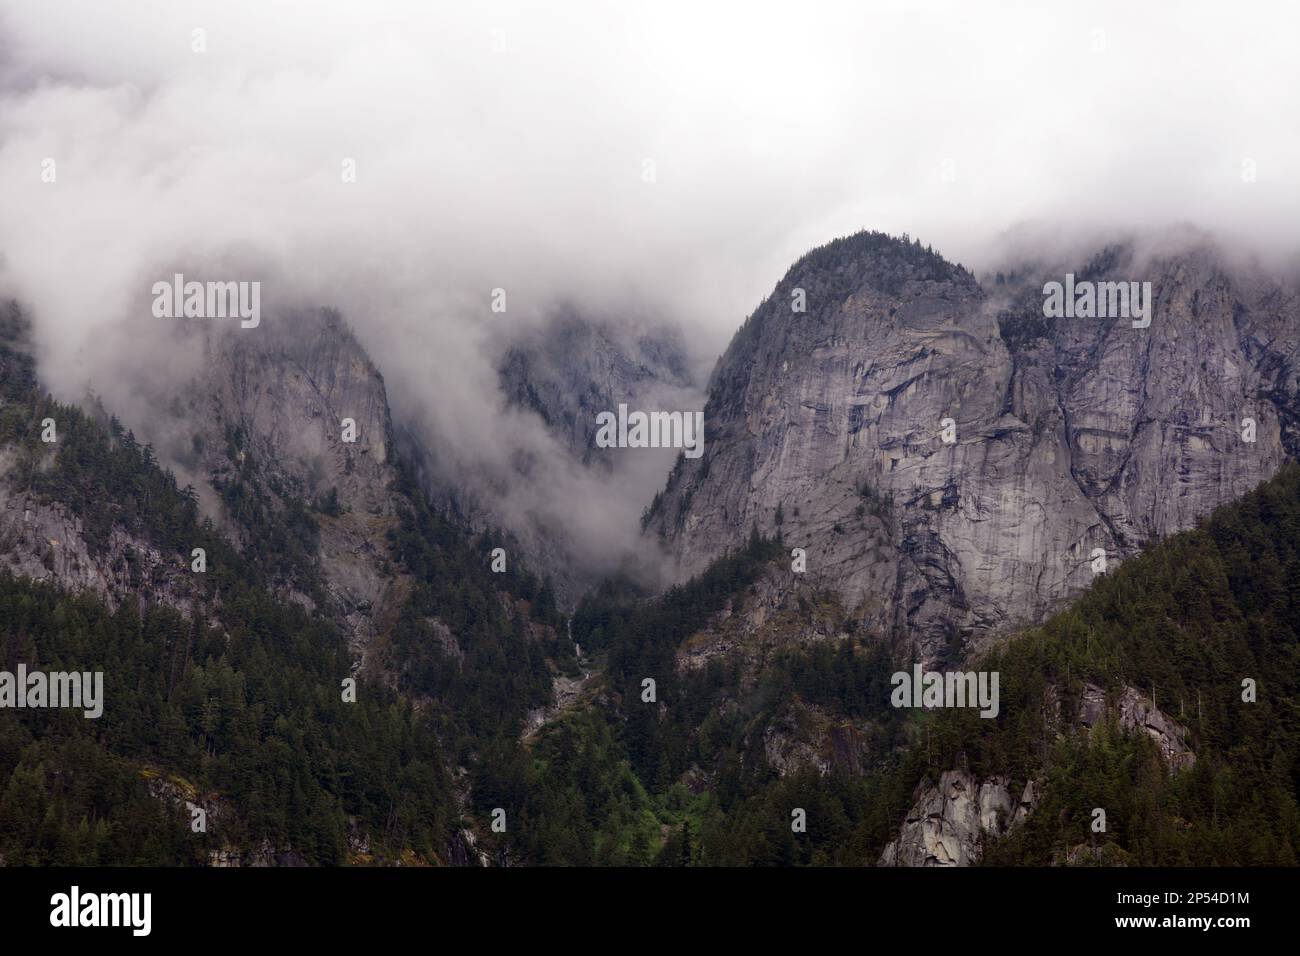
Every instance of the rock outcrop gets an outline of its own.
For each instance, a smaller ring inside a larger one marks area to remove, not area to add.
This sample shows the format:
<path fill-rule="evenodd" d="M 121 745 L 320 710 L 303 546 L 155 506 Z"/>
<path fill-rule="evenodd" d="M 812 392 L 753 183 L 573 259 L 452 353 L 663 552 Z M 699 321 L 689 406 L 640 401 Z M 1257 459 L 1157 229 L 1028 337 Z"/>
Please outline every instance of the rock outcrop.
<path fill-rule="evenodd" d="M 1000 836 L 1024 818 L 1024 802 L 1033 800 L 1033 788 L 1028 786 L 1019 804 L 1012 800 L 1007 778 L 995 777 L 981 782 L 966 770 L 953 770 L 944 773 L 936 785 L 925 782 L 918 786 L 913 807 L 903 824 L 898 838 L 890 842 L 882 853 L 878 866 L 968 866 L 979 861 L 986 838 Z"/>
<path fill-rule="evenodd" d="M 315 550 L 304 558 L 313 563 L 307 584 L 323 583 L 330 610 L 347 631 L 359 656 L 363 656 L 384 615 L 393 613 L 402 594 L 400 576 L 389 569 L 388 531 L 394 527 L 400 494 L 394 490 L 393 431 L 383 378 L 337 314 L 324 310 L 268 317 L 254 330 L 195 327 L 177 335 L 176 349 L 202 350 L 201 374 L 195 381 L 139 382 L 157 413 L 141 425 L 144 439 L 158 449 L 159 460 L 194 486 L 206 512 L 226 535 L 244 547 L 258 535 L 265 512 L 283 513 L 290 507 L 313 511 Z M 115 607 L 125 599 L 166 603 L 188 613 L 201 596 L 184 563 L 115 526 L 98 546 L 90 547 L 80 520 L 64 503 L 25 492 L 20 482 L 0 481 L 0 567 L 77 591 L 90 590 Z M 278 579 L 270 568 L 262 568 L 266 585 L 310 606 L 302 580 Z M 30 367 L 10 351 L 6 374 L 33 376 Z M 11 474 L 17 452 L 0 446 L 0 476 Z"/>
<path fill-rule="evenodd" d="M 1148 696 L 1129 686 L 1125 686 L 1114 701 L 1114 708 L 1120 727 L 1127 731 L 1147 734 L 1157 745 L 1162 757 L 1173 771 L 1191 767 L 1195 762 L 1195 756 L 1189 745 L 1187 729 L 1157 708 Z M 1105 690 L 1089 683 L 1084 689 L 1079 706 L 1078 723 L 1091 730 L 1103 719 L 1108 705 Z"/>
<path fill-rule="evenodd" d="M 866 770 L 872 757 L 873 739 L 871 727 L 832 713 L 826 709 L 796 698 L 783 706 L 762 729 L 761 744 L 765 762 L 782 776 L 804 769 L 812 768 L 823 776 L 837 770 L 850 774 L 861 774 Z"/>
<path fill-rule="evenodd" d="M 936 785 L 922 780 L 913 796 L 914 804 L 902 824 L 899 835 L 886 846 L 877 865 L 892 866 L 962 866 L 978 863 L 987 839 L 1003 836 L 1030 816 L 1041 798 L 1041 783 L 1028 779 L 1018 801 L 1012 805 L 1007 780 L 1001 776 L 980 780 L 964 769 L 945 772 Z M 1153 705 L 1136 689 L 1126 686 L 1110 700 L 1103 688 L 1087 683 L 1081 695 L 1074 727 L 1090 733 L 1112 713 L 1122 730 L 1132 733 L 1144 733 L 1153 739 L 1171 770 L 1183 770 L 1193 765 L 1196 759 L 1187 742 L 1188 731 Z M 1060 862 L 1066 865 L 1098 865 L 1112 861 L 1099 847 L 1074 847 Z M 1059 728 L 1059 715 L 1045 714 L 1048 726 Z M 1054 688 L 1049 688 L 1051 703 L 1060 699 Z"/>
<path fill-rule="evenodd" d="M 680 644 L 676 653 L 676 667 L 683 672 L 704 668 L 712 660 L 729 655 L 738 656 L 748 683 L 752 683 L 775 654 L 785 650 L 848 637 L 841 628 L 845 614 L 838 603 L 800 575 L 792 575 L 781 568 L 768 566 L 749 589 L 732 597 L 720 611 Z"/>
<path fill-rule="evenodd" d="M 0 479 L 0 568 L 18 576 L 44 581 L 74 592 L 92 592 L 114 610 L 125 600 L 135 600 L 140 611 L 150 602 L 169 605 L 187 614 L 204 599 L 186 564 L 173 555 L 166 555 L 145 540 L 114 527 L 104 548 L 92 548 L 85 538 L 83 522 L 62 503 L 52 502 L 14 487 L 12 483 Z M 13 448 L 0 448 L 0 478 L 10 470 L 13 458 Z"/>
<path fill-rule="evenodd" d="M 163 552 L 144 536 L 115 525 L 97 535 L 88 534 L 85 521 L 69 503 L 52 497 L 42 483 L 30 480 L 36 475 L 47 476 L 58 467 L 58 441 L 23 451 L 20 443 L 10 443 L 0 436 L 0 571 L 52 584 L 69 591 L 93 593 L 114 610 L 130 600 L 142 611 L 150 603 L 167 604 L 187 615 L 204 600 L 203 589 L 195 580 L 181 554 Z M 30 324 L 15 302 L 0 303 L 0 412 L 12 423 L 22 423 L 17 432 L 33 426 L 31 398 L 40 395 L 29 339 Z"/>

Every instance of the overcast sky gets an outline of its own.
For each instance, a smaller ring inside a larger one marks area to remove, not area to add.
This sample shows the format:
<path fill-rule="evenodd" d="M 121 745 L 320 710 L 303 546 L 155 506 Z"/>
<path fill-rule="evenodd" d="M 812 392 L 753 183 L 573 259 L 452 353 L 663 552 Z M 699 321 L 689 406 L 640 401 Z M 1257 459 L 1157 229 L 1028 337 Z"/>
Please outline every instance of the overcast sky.
<path fill-rule="evenodd" d="M 145 348 L 149 285 L 172 270 L 211 271 L 214 263 L 264 282 L 264 303 L 339 304 L 388 377 L 397 409 L 432 417 L 443 441 L 471 451 L 492 426 L 494 374 L 483 343 L 501 339 L 502 323 L 528 321 L 560 296 L 616 313 L 632 304 L 684 324 L 696 355 L 707 363 L 802 251 L 863 227 L 910 234 L 977 270 L 994 263 L 1004 230 L 1030 220 L 1062 233 L 1192 222 L 1253 245 L 1294 248 L 1300 229 L 1300 62 L 1296 3 L 1083 3 L 675 2 L 391 3 L 0 1 L 0 293 L 18 296 L 38 317 L 42 370 L 50 386 L 72 398 L 118 350 Z M 489 313 L 492 288 L 508 289 L 507 315 Z M 57 182 L 41 182 L 43 160 L 55 160 Z M 357 182 L 343 182 L 344 160 L 356 160 Z"/>

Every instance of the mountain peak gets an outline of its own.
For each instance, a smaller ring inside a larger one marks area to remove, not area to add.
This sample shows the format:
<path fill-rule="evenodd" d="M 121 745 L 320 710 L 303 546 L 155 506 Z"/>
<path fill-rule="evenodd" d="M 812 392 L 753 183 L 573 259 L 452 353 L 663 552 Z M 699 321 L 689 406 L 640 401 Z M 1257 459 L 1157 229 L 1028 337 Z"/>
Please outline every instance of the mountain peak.
<path fill-rule="evenodd" d="M 862 230 L 856 233 L 836 238 L 806 253 L 792 267 L 786 277 L 809 272 L 852 273 L 887 285 L 881 286 L 884 291 L 897 291 L 899 286 L 905 281 L 949 281 L 973 278 L 963 266 L 948 261 L 941 254 L 905 233 L 899 237 L 875 230 Z"/>
<path fill-rule="evenodd" d="M 708 441 L 701 460 L 680 461 L 647 521 L 689 573 L 743 541 L 755 525 L 807 550 L 808 572 L 842 595 L 864 625 L 915 640 L 924 659 L 938 660 L 969 640 L 1038 618 L 1091 583 L 1097 551 L 1122 560 L 1151 540 L 1184 528 L 1272 475 L 1287 456 L 1288 430 L 1298 405 L 1288 349 L 1300 330 L 1300 315 L 1276 289 L 1216 258 L 1150 243 L 1112 245 L 1080 259 L 1075 271 L 1100 278 L 1150 281 L 1156 317 L 1148 329 L 1105 318 L 1043 319 L 1042 283 L 1064 276 L 1027 270 L 1010 289 L 987 294 L 968 271 L 909 239 L 868 232 L 836 240 L 800 258 L 737 334 L 714 373 L 705 418 Z M 1253 421 L 1250 445 L 1241 439 L 1243 417 Z"/>

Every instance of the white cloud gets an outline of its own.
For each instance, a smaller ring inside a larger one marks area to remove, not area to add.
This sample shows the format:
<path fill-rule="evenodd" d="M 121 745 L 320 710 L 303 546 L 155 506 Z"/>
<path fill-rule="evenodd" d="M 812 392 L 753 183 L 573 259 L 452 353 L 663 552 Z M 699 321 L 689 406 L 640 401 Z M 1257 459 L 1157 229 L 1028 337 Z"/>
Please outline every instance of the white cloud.
<path fill-rule="evenodd" d="M 1300 63 L 1290 47 L 1300 19 L 1293 3 L 1138 5 L 1122 3 L 668 3 L 497 4 L 177 2 L 5 2 L 0 3 L 0 286 L 32 306 L 40 320 L 42 372 L 67 397 L 148 335 L 147 287 L 159 276 L 237 262 L 267 279 L 266 301 L 337 303 L 386 373 L 399 415 L 429 419 L 463 460 L 504 461 L 493 371 L 481 345 L 565 297 L 615 312 L 631 301 L 676 316 L 700 357 L 709 361 L 797 255 L 835 236 L 867 227 L 909 233 L 970 266 L 988 265 L 1002 231 L 1026 219 L 1063 229 L 1150 227 L 1185 219 L 1252 243 L 1295 246 L 1300 160 Z M 491 288 L 508 288 L 510 313 L 488 311 Z M 39 181 L 43 158 L 57 161 L 57 184 Z M 357 160 L 358 182 L 342 183 L 343 159 Z M 206 53 L 191 50 L 193 29 L 206 30 Z M 1243 161 L 1255 161 L 1257 181 L 1242 182 Z M 642 181 L 644 159 L 655 161 L 656 182 Z"/>

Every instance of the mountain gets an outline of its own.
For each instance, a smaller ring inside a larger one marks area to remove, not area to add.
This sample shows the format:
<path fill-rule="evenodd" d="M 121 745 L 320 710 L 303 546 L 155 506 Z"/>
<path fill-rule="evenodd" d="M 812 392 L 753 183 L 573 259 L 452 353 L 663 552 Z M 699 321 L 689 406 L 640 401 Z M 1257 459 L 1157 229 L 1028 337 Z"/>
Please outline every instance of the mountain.
<path fill-rule="evenodd" d="M 979 660 L 974 666 L 1001 671 L 1007 720 L 987 721 L 951 710 L 935 713 L 923 769 L 916 759 L 916 801 L 880 861 L 932 866 L 952 860 L 945 848 L 936 860 L 933 849 L 965 845 L 969 862 L 1045 865 L 1295 865 L 1300 835 L 1300 718 L 1293 703 L 1300 686 L 1300 663 L 1295 652 L 1300 609 L 1294 574 L 1300 570 L 1300 466 L 1289 464 L 1274 478 L 1191 529 L 1171 537 L 1101 579 L 1066 610 Z M 992 795 L 1007 787 L 1021 795 L 1015 811 L 970 827 L 971 815 L 959 813 L 964 797 Z"/>
<path fill-rule="evenodd" d="M 180 393 L 190 399 L 162 405 L 173 409 L 180 440 L 161 452 L 211 487 L 238 539 L 246 548 L 260 536 L 264 509 L 295 515 L 306 508 L 314 513 L 317 540 L 304 556 L 312 568 L 309 579 L 322 585 L 320 596 L 347 633 L 355 653 L 362 659 L 379 633 L 398 611 L 407 582 L 393 567 L 387 537 L 398 525 L 398 510 L 409 503 L 398 487 L 394 433 L 383 378 L 340 317 L 328 309 L 271 317 L 259 336 L 205 335 L 203 376 Z"/>
<path fill-rule="evenodd" d="M 709 439 L 701 459 L 680 458 L 646 525 L 689 574 L 744 540 L 755 526 L 807 550 L 807 574 L 839 593 L 861 623 L 914 644 L 923 660 L 957 659 L 964 649 L 1018 624 L 1032 623 L 1083 590 L 1094 577 L 1094 550 L 1103 549 L 1111 566 L 1253 488 L 1298 453 L 1300 301 L 1293 290 L 1251 267 L 1234 264 L 1204 236 L 1190 236 L 1164 249 L 1120 243 L 1071 268 L 1080 281 L 1147 280 L 1153 284 L 1154 320 L 1144 329 L 1125 319 L 1045 318 L 1042 289 L 1071 267 L 1035 267 L 985 289 L 970 273 L 914 241 L 861 232 L 829 244 L 800 259 L 738 332 L 714 371 L 704 418 Z M 1242 441 L 1244 418 L 1254 419 L 1254 443 Z M 801 295 L 807 311 L 793 311 Z"/>
<path fill-rule="evenodd" d="M 495 739 L 518 742 L 530 713 L 551 704 L 559 668 L 573 669 L 573 653 L 550 593 L 520 567 L 498 575 L 488 568 L 493 542 L 427 505 L 407 465 L 395 456 L 382 379 L 337 315 L 327 312 L 264 319 L 265 336 L 196 336 L 186 344 L 204 351 L 201 378 L 154 397 L 161 414 L 149 427 L 197 486 L 181 487 L 153 450 L 92 401 L 88 410 L 56 402 L 41 390 L 25 341 L 26 319 L 12 306 L 5 311 L 0 346 L 0 670 L 76 667 L 105 673 L 103 721 L 57 712 L 0 710 L 0 862 L 273 864 L 480 862 L 475 831 L 488 825 L 495 754 L 474 752 Z M 190 813 L 206 812 L 207 830 L 191 831 Z M 74 767 L 80 785 L 72 792 L 61 784 Z M 344 438 L 348 417 L 356 426 L 356 442 Z"/>
<path fill-rule="evenodd" d="M 1067 264 L 1023 263 L 983 282 L 914 242 L 863 233 L 807 255 L 743 327 L 713 374 L 703 459 L 681 459 L 645 525 L 692 573 L 664 591 L 650 577 L 613 573 L 565 615 L 556 589 L 525 559 L 495 572 L 490 554 L 516 541 L 429 492 L 439 461 L 400 439 L 380 373 L 340 316 L 326 309 L 265 316 L 255 335 L 196 326 L 177 343 L 200 357 L 195 375 L 137 382 L 151 410 L 138 437 L 95 398 L 67 405 L 43 392 L 19 310 L 0 310 L 0 667 L 103 671 L 104 717 L 0 707 L 0 863 L 666 865 L 1293 864 L 1300 837 L 1296 630 L 1300 615 L 1300 477 L 1296 457 L 1295 301 L 1280 283 L 1202 243 L 1157 252 L 1117 245 L 1075 269 L 1077 277 L 1151 275 L 1157 308 L 1150 326 L 1043 316 L 1042 278 Z M 502 364 L 502 386 L 516 382 L 571 467 L 613 480 L 594 458 L 583 465 L 582 395 L 650 394 L 666 376 L 611 331 L 561 324 Z M 896 672 L 954 662 L 1001 679 L 998 713 L 893 706 Z M 1257 420 L 1255 443 L 1239 442 L 1243 407 Z M 1112 558 L 1103 572 L 1085 571 L 1094 544 Z M 787 311 L 801 288 L 809 311 Z"/>

